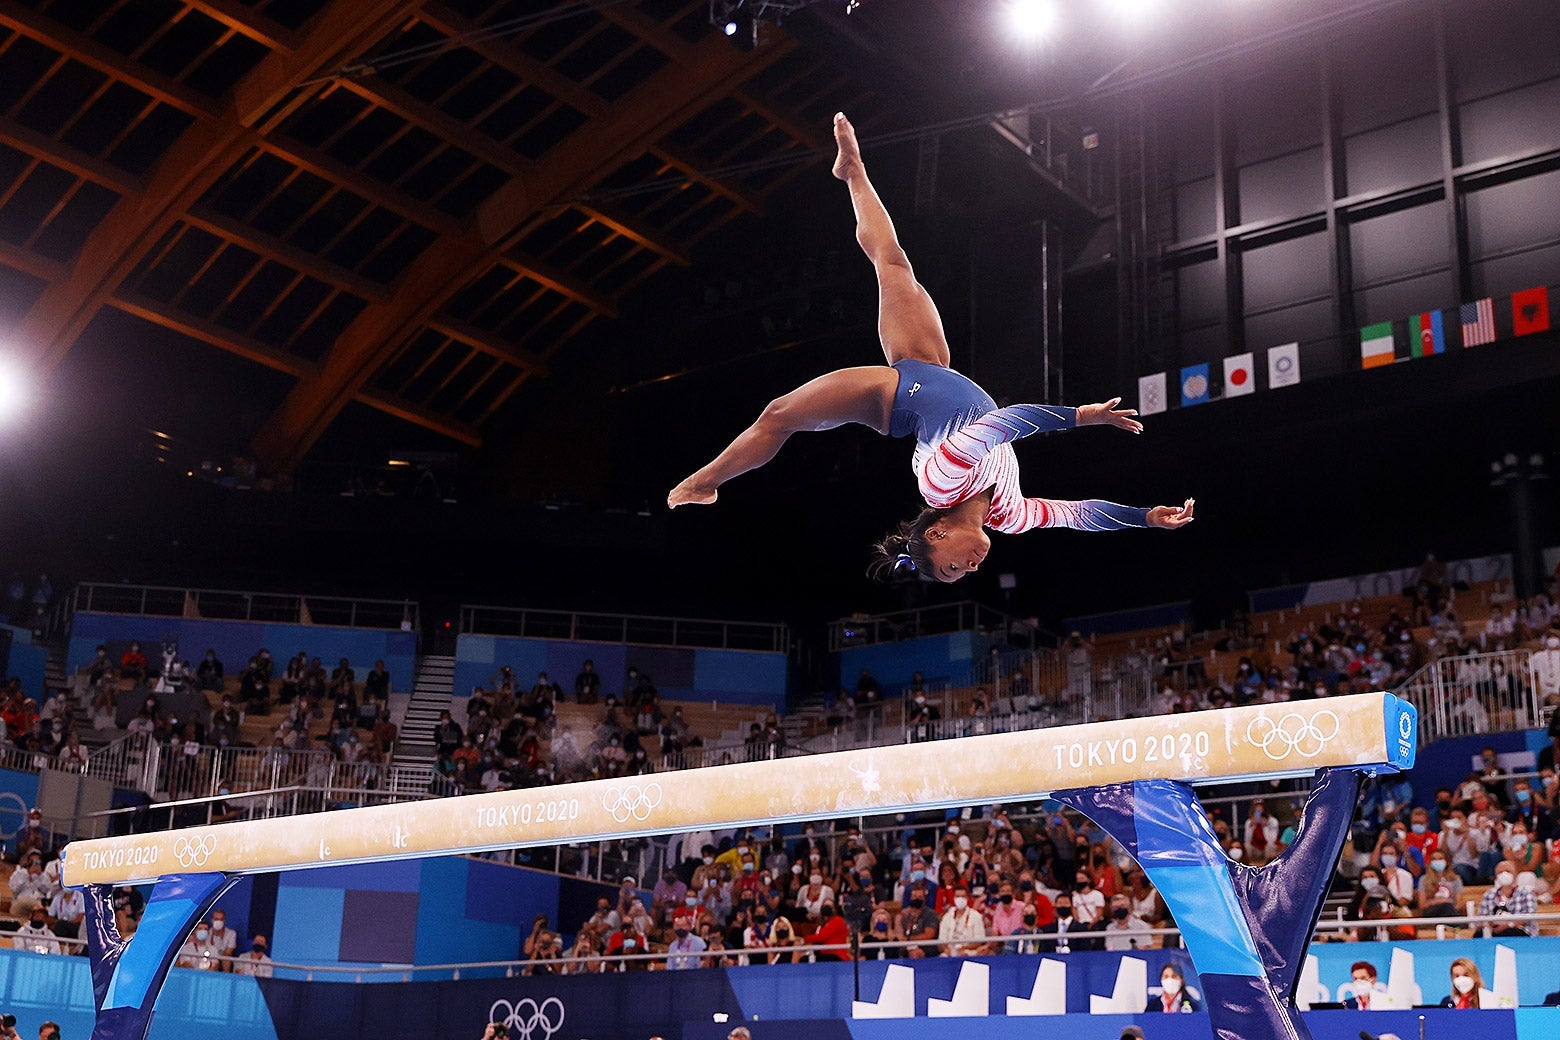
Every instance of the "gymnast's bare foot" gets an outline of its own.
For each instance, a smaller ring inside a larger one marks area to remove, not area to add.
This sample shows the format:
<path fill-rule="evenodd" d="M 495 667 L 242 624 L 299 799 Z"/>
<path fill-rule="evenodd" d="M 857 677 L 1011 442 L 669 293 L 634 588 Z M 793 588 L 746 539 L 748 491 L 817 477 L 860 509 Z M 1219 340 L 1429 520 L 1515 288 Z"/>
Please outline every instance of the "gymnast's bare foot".
<path fill-rule="evenodd" d="M 706 505 L 715 503 L 719 494 L 716 488 L 705 484 L 699 483 L 694 475 L 684 480 L 668 494 L 667 503 L 670 509 L 689 504 Z"/>
<path fill-rule="evenodd" d="M 832 169 L 833 175 L 844 182 L 864 170 L 854 128 L 842 112 L 834 116 L 834 134 L 838 148 L 838 154 Z"/>

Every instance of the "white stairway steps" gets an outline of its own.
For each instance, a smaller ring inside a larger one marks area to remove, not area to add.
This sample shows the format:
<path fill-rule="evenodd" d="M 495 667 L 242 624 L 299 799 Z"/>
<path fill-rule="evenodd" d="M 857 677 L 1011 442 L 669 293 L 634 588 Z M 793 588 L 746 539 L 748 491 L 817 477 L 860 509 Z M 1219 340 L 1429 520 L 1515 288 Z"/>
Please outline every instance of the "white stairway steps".
<path fill-rule="evenodd" d="M 433 730 L 442 711 L 451 709 L 453 690 L 455 660 L 454 656 L 426 655 L 418 662 L 412 693 L 399 724 L 399 733 L 392 761 L 396 765 L 431 765 L 437 756 Z"/>

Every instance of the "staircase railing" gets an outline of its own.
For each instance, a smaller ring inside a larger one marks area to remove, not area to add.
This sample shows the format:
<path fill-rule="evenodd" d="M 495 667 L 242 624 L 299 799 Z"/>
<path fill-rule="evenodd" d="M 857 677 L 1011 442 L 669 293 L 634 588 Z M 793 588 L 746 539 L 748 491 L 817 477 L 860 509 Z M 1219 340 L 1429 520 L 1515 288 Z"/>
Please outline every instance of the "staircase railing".
<path fill-rule="evenodd" d="M 1533 651 L 1519 649 L 1441 658 L 1418 669 L 1393 691 L 1416 705 L 1420 714 L 1420 742 L 1424 745 L 1441 738 L 1493 731 L 1540 728 L 1547 724 L 1548 714 L 1554 707 L 1543 705 Z"/>

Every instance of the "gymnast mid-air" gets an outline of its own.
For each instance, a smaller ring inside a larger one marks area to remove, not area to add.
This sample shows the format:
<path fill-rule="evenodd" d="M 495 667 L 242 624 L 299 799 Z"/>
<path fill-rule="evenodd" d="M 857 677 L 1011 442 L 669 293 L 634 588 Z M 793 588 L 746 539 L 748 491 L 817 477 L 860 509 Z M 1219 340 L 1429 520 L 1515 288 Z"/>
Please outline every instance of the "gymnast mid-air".
<path fill-rule="evenodd" d="M 668 494 L 669 507 L 715 503 L 720 484 L 770 461 L 791 434 L 859 423 L 891 437 L 916 436 L 913 466 L 926 507 L 879 542 L 869 573 L 883 580 L 908 567 L 929 579 L 951 583 L 980 568 L 991 546 L 985 528 L 1012 534 L 1044 526 L 1096 531 L 1151 527 L 1176 529 L 1193 521 L 1193 498 L 1178 507 L 1133 508 L 1102 500 L 1062 501 L 1023 497 L 1019 485 L 1019 466 L 1011 441 L 1033 434 L 1106 424 L 1137 434 L 1143 429 L 1134 409 L 1119 409 L 1120 399 L 1076 407 L 1021 404 L 999 409 L 980 386 L 950 368 L 950 353 L 936 306 L 914 275 L 890 217 L 867 177 L 853 127 L 841 112 L 833 120 L 838 152 L 832 174 L 848 185 L 857 223 L 857 240 L 874 266 L 879 288 L 879 337 L 889 365 L 846 368 L 823 375 L 772 401 L 759 417 L 713 460 L 683 481 Z"/>

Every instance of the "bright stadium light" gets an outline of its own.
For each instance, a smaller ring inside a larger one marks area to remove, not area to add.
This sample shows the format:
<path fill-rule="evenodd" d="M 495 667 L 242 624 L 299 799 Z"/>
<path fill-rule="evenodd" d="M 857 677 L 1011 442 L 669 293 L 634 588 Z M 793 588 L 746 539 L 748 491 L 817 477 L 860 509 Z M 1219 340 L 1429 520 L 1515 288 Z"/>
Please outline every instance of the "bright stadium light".
<path fill-rule="evenodd" d="M 1021 38 L 1028 40 L 1037 40 L 1046 37 L 1056 22 L 1057 12 L 1054 0 L 1010 0 L 1007 6 L 1007 15 L 1010 28 Z"/>
<path fill-rule="evenodd" d="M 1161 0 L 1105 0 L 1105 6 L 1115 18 L 1127 25 L 1141 25 L 1160 6 Z"/>
<path fill-rule="evenodd" d="M 30 394 L 27 380 L 21 367 L 7 359 L 0 358 L 0 424 L 7 424 L 17 419 L 26 408 Z"/>

